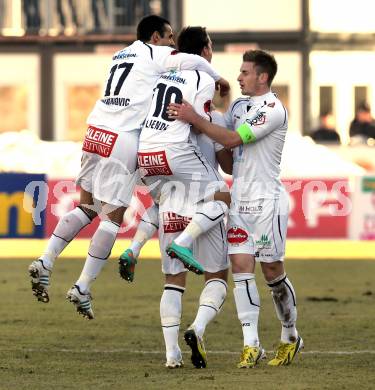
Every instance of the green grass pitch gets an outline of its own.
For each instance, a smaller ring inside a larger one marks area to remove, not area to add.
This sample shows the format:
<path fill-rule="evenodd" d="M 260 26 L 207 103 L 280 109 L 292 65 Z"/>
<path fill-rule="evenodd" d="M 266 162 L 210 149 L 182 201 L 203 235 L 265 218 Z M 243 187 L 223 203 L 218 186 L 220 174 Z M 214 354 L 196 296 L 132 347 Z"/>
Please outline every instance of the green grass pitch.
<path fill-rule="evenodd" d="M 242 333 L 235 311 L 232 292 L 233 284 L 230 280 L 227 301 L 218 317 L 208 326 L 205 339 L 208 352 L 208 368 L 199 370 L 191 365 L 189 352 L 182 338 L 182 333 L 194 318 L 203 281 L 201 277 L 189 274 L 187 289 L 183 298 L 183 313 L 180 342 L 184 354 L 185 368 L 176 370 L 164 368 L 164 350 L 159 315 L 159 300 L 164 285 L 158 261 L 141 260 L 137 266 L 135 282 L 131 284 L 122 281 L 117 273 L 117 261 L 111 260 L 93 286 L 93 306 L 96 318 L 89 322 L 76 313 L 73 305 L 65 300 L 66 292 L 77 278 L 83 265 L 83 260 L 58 260 L 54 268 L 49 304 L 38 303 L 32 295 L 26 268 L 31 260 L 0 260 L 0 389 L 170 389 L 325 389 L 375 389 L 375 261 L 290 261 L 286 263 L 288 274 L 296 289 L 298 308 L 298 328 L 305 342 L 304 352 L 298 355 L 292 365 L 285 367 L 269 367 L 263 361 L 253 370 L 238 370 L 236 366 L 242 347 Z M 258 271 L 257 282 L 261 298 L 260 338 L 270 358 L 279 338 L 280 326 L 275 314 L 270 294 L 263 282 L 262 276 Z"/>

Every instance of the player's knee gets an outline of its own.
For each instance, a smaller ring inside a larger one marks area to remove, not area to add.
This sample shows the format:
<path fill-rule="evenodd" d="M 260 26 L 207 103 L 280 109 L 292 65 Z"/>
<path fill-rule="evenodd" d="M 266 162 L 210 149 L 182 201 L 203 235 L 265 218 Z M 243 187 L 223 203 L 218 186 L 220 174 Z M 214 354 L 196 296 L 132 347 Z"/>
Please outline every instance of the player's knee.
<path fill-rule="evenodd" d="M 87 215 L 90 220 L 92 220 L 96 218 L 98 214 L 97 213 L 94 209 L 90 208 L 87 207 L 81 204 L 77 206 L 80 209 Z"/>
<path fill-rule="evenodd" d="M 224 280 L 220 279 L 211 279 L 206 282 L 205 287 L 202 292 L 200 298 L 199 302 L 201 306 L 206 306 L 211 307 L 217 312 L 219 312 L 224 303 L 225 299 L 227 295 L 227 284 Z"/>
<path fill-rule="evenodd" d="M 128 207 L 122 206 L 118 207 L 116 206 L 105 204 L 103 207 L 102 212 L 106 215 L 107 215 L 110 220 L 115 223 L 119 225 L 121 225 L 122 224 L 124 215 L 127 208 Z"/>
<path fill-rule="evenodd" d="M 228 277 L 228 269 L 224 269 L 216 272 L 209 272 L 205 271 L 204 274 L 205 278 L 205 282 L 206 282 L 212 279 L 217 279 L 222 280 L 227 283 Z"/>
<path fill-rule="evenodd" d="M 270 283 L 275 280 L 279 278 L 282 278 L 285 273 L 283 263 L 284 262 L 278 261 L 271 263 L 261 263 L 262 272 L 267 283 Z"/>

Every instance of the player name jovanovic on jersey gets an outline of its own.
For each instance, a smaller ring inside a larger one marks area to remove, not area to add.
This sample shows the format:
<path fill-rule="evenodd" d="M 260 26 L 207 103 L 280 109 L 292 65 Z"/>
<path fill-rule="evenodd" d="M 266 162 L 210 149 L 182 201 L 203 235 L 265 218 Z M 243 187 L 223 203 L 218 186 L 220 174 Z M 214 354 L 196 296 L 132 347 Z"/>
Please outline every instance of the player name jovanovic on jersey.
<path fill-rule="evenodd" d="M 167 113 L 167 108 L 170 102 L 181 102 L 183 98 L 193 105 L 196 111 L 201 115 L 209 119 L 207 115 L 209 108 L 215 89 L 214 80 L 205 72 L 185 70 L 183 71 L 173 71 L 163 74 L 156 83 L 150 110 L 144 123 L 140 137 L 140 149 L 147 149 L 179 143 L 190 142 L 190 125 L 184 122 L 178 120 L 170 119 Z"/>
<path fill-rule="evenodd" d="M 264 95 L 247 98 L 240 98 L 234 101 L 225 115 L 226 126 L 236 129 L 242 124 L 248 123 L 255 139 L 249 144 L 237 146 L 234 150 L 234 155 L 232 199 L 245 201 L 264 198 L 273 199 L 279 198 L 280 191 L 284 191 L 280 178 L 280 166 L 282 154 L 288 123 L 287 111 L 274 93 L 270 92 Z"/>
<path fill-rule="evenodd" d="M 162 74 L 172 69 L 199 69 L 207 71 L 217 80 L 221 77 L 213 70 L 209 63 L 199 56 L 176 52 L 173 48 L 148 44 L 138 40 L 129 46 L 115 53 L 113 57 L 103 95 L 96 103 L 87 120 L 88 124 L 101 128 L 118 132 L 140 129 L 149 109 L 152 97 L 152 87 L 160 76 Z"/>

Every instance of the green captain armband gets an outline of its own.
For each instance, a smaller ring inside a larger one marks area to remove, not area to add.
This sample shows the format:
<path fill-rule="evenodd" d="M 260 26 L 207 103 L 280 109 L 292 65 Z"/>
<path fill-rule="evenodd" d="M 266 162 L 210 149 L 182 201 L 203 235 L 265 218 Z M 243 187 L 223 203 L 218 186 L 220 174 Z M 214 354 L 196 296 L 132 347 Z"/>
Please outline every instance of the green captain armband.
<path fill-rule="evenodd" d="M 248 124 L 244 123 L 236 129 L 236 131 L 239 135 L 243 143 L 244 144 L 248 144 L 256 141 L 256 137 L 253 132 L 251 128 Z"/>

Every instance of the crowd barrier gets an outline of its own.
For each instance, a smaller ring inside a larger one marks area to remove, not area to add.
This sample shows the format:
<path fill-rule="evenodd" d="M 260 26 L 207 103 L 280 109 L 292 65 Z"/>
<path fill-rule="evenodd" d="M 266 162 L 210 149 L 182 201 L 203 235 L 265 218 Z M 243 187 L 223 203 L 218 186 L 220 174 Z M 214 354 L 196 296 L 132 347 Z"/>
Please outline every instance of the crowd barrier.
<path fill-rule="evenodd" d="M 345 178 L 284 179 L 283 182 L 289 194 L 290 213 L 289 217 L 288 238 L 295 238 L 375 240 L 375 176 L 366 176 L 351 179 Z M 79 198 L 79 191 L 73 179 L 50 180 L 45 175 L 9 173 L 2 173 L 0 177 L 0 238 L 44 238 L 50 236 L 59 218 L 76 205 Z M 132 237 L 140 217 L 146 208 L 153 202 L 144 187 L 137 187 L 130 206 L 126 212 L 124 224 L 119 235 L 120 239 Z M 97 221 L 81 231 L 79 238 L 90 238 L 98 225 Z"/>

